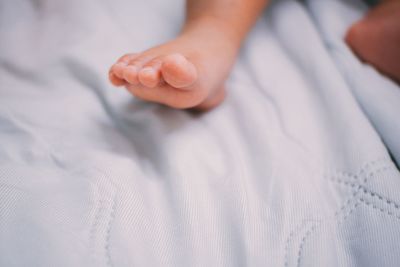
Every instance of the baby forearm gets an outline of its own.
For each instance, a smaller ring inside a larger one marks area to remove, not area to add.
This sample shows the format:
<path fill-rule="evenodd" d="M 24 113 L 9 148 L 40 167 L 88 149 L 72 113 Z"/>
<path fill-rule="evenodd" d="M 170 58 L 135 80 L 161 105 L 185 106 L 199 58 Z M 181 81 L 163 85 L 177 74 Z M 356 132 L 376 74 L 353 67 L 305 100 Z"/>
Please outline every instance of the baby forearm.
<path fill-rule="evenodd" d="M 227 35 L 231 35 L 231 37 L 240 42 L 245 36 L 260 14 L 269 1 L 270 0 L 187 0 L 187 17 L 184 29 L 201 25 L 202 28 L 209 21 L 210 27 L 222 27 Z"/>

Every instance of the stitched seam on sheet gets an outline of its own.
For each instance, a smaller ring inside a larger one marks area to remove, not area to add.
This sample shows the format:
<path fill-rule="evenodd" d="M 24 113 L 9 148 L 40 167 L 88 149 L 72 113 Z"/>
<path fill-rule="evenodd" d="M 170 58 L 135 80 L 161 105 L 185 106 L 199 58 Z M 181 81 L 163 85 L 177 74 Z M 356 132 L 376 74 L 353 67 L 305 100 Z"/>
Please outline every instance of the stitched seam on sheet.
<path fill-rule="evenodd" d="M 287 239 L 285 243 L 285 251 L 284 262 L 284 266 L 287 267 L 289 263 L 289 256 L 288 254 L 290 242 L 292 241 L 295 235 L 299 231 L 304 227 L 305 221 L 302 222 L 302 223 L 298 225 L 295 229 L 292 230 Z"/>
<path fill-rule="evenodd" d="M 115 213 L 116 199 L 116 195 L 114 191 L 113 193 L 113 197 L 111 209 L 109 218 L 107 226 L 106 237 L 105 248 L 107 260 L 107 265 L 109 266 L 113 266 L 111 258 L 110 249 L 110 241 L 111 225 L 115 218 Z"/>
<path fill-rule="evenodd" d="M 353 188 L 357 186 L 355 190 L 351 195 L 340 208 L 339 210 L 335 212 L 335 217 L 338 217 L 351 203 L 356 197 L 362 188 L 362 185 L 367 183 L 369 177 L 371 177 L 378 172 L 386 170 L 386 168 L 390 168 L 393 166 L 387 167 L 389 166 L 381 168 L 385 170 L 380 170 L 380 169 L 372 171 L 367 175 L 365 177 L 360 183 L 347 181 L 346 180 L 335 177 L 325 175 L 331 182 L 335 182 L 338 184 L 342 184 L 349 187 Z M 351 178 L 354 180 L 360 180 L 359 178 L 363 176 L 368 168 L 375 165 L 379 163 L 391 163 L 389 159 L 385 157 L 386 158 L 381 158 L 368 162 L 361 167 L 357 175 L 348 172 L 340 171 L 335 171 L 339 176 L 343 176 Z M 341 221 L 347 218 L 357 206 L 356 203 L 350 210 L 347 214 L 345 214 Z"/>
<path fill-rule="evenodd" d="M 308 237 L 310 237 L 312 233 L 317 227 L 317 225 L 315 223 L 305 234 L 302 239 L 299 245 L 299 247 L 297 257 L 297 267 L 300 266 L 303 250 L 305 244 Z"/>
<path fill-rule="evenodd" d="M 343 184 L 352 188 L 357 187 L 353 193 L 347 201 L 341 206 L 340 210 L 335 212 L 335 218 L 337 218 L 352 202 L 362 190 L 360 190 L 364 188 L 363 185 L 367 183 L 370 177 L 374 176 L 376 174 L 393 168 L 392 164 L 389 166 L 386 165 L 392 163 L 389 158 L 385 157 L 374 160 L 365 164 L 359 169 L 358 174 L 354 174 L 347 172 L 338 170 L 334 171 L 335 174 L 344 177 L 348 177 L 354 180 L 360 180 L 359 178 L 365 175 L 368 168 L 382 162 L 387 166 L 380 167 L 379 166 L 373 170 L 368 172 L 368 173 L 360 183 L 347 181 L 343 179 L 325 175 L 330 181 L 339 184 Z M 307 240 L 319 225 L 315 224 L 305 233 L 300 243 L 298 252 L 297 257 L 297 266 L 299 266 L 301 262 L 304 246 Z M 285 247 L 285 251 L 284 266 L 287 267 L 289 264 L 289 256 L 288 254 L 290 242 L 293 240 L 294 236 L 298 230 L 302 228 L 302 225 L 291 232 L 287 239 Z M 339 223 L 343 222 L 359 205 L 360 201 L 358 199 L 348 212 L 344 215 L 342 219 Z"/>
<path fill-rule="evenodd" d="M 363 188 L 367 193 L 374 194 L 374 193 L 366 190 L 361 184 L 355 183 L 350 183 L 343 180 L 337 179 L 330 179 L 335 182 L 340 181 L 349 186 L 353 188 L 353 187 L 358 186 L 356 190 L 352 195 L 335 215 L 336 216 L 340 215 L 345 208 L 350 205 L 351 201 L 355 199 L 358 194 L 363 192 Z M 400 220 L 400 216 L 392 213 L 392 212 L 382 208 L 380 208 L 367 201 L 360 197 L 355 203 L 348 213 L 344 215 L 341 221 L 342 222 L 358 207 L 360 202 L 365 203 L 363 204 L 369 205 L 373 208 L 385 213 L 396 218 Z M 305 234 L 300 242 L 299 247 L 297 258 L 297 267 L 299 267 L 301 262 L 304 247 L 307 240 L 315 230 L 318 227 L 315 223 Z M 370 178 L 377 174 L 393 168 L 393 166 L 385 166 L 374 170 L 368 173 L 370 175 L 366 175 L 362 181 L 362 184 L 366 184 Z M 398 204 L 383 197 L 374 195 L 383 202 L 390 204 L 389 203 L 394 205 L 394 207 L 399 206 Z M 361 173 L 365 172 L 365 168 L 371 164 L 367 164 L 364 168 L 360 170 L 360 174 Z M 360 176 L 350 175 L 350 177 L 362 177 Z M 287 260 L 285 258 L 285 264 L 287 264 Z"/>
<path fill-rule="evenodd" d="M 100 221 L 101 213 L 104 209 L 103 201 L 100 200 L 97 195 L 97 187 L 96 190 L 96 209 L 95 216 L 89 233 L 89 240 L 92 247 L 93 244 L 95 239 L 95 233 L 97 228 Z M 91 253 L 95 253 L 95 249 L 93 245 L 93 250 Z M 94 257 L 96 256 L 94 255 L 93 255 Z"/>
<path fill-rule="evenodd" d="M 336 183 L 340 185 L 342 184 L 346 186 L 351 187 L 353 188 L 357 186 L 357 187 L 360 186 L 360 183 L 352 182 L 344 180 L 339 178 L 334 177 L 330 177 L 332 178 L 329 178 L 329 180 Z"/>
<path fill-rule="evenodd" d="M 112 196 L 111 203 L 111 208 L 109 213 L 108 216 L 107 226 L 106 231 L 104 245 L 104 249 L 106 261 L 106 265 L 112 267 L 113 265 L 111 258 L 110 247 L 110 242 L 111 228 L 112 220 L 113 222 L 115 218 L 116 200 L 116 193 L 114 185 L 110 179 L 106 179 L 107 182 L 112 186 L 112 190 L 111 192 Z M 97 171 L 98 172 L 106 178 L 108 177 L 106 173 L 102 170 L 94 166 L 93 165 L 93 170 Z"/>
<path fill-rule="evenodd" d="M 357 188 L 354 192 L 347 200 L 338 211 L 334 212 L 336 217 L 338 216 L 347 208 L 360 192 L 364 191 L 364 193 L 369 192 L 376 195 L 377 194 L 369 191 L 368 191 L 364 185 L 368 182 L 369 178 L 370 178 L 377 174 L 394 168 L 393 166 L 386 166 L 379 169 L 372 171 L 369 175 L 365 176 L 363 180 L 360 184 L 347 181 L 335 177 L 331 177 L 330 181 L 340 184 L 353 188 L 357 186 Z M 343 222 L 357 207 L 358 205 L 357 201 L 350 209 L 348 213 L 345 214 L 339 222 Z M 398 204 L 385 198 L 381 197 L 380 198 L 392 203 L 396 206 L 400 206 Z"/>
<path fill-rule="evenodd" d="M 339 220 L 338 221 L 339 224 L 344 223 L 345 220 L 356 210 L 359 205 L 359 201 L 357 198 L 357 200 L 352 207 L 350 207 L 349 211 L 343 215 L 343 217 Z"/>
<path fill-rule="evenodd" d="M 366 188 L 361 184 L 360 184 L 356 191 L 356 192 L 353 193 L 352 197 L 350 197 L 346 203 L 341 209 L 341 211 L 337 213 L 337 216 L 339 216 L 342 210 L 344 210 L 356 197 L 359 193 L 362 193 L 362 189 Z M 379 173 L 381 173 L 388 170 L 393 168 L 393 166 L 386 166 L 376 170 L 372 171 L 369 175 L 364 178 L 363 183 L 364 184 L 366 184 L 370 178 Z M 343 216 L 341 220 L 338 222 L 343 223 L 348 217 L 348 216 L 352 214 L 358 206 L 358 205 L 356 202 L 354 206 L 350 208 L 349 212 Z"/>
<path fill-rule="evenodd" d="M 373 198 L 377 198 L 379 201 L 383 202 L 388 205 L 392 206 L 396 209 L 400 209 L 400 204 L 394 201 L 384 197 L 374 192 L 370 191 L 365 188 L 364 187 L 363 193 L 366 195 L 368 195 Z"/>
<path fill-rule="evenodd" d="M 350 182 L 333 177 L 331 176 L 336 176 L 352 178 L 354 180 L 359 180 L 360 177 L 364 176 L 368 169 L 373 166 L 379 164 L 377 163 L 382 163 L 386 165 L 387 167 L 387 164 L 392 164 L 392 163 L 389 158 L 379 158 L 379 159 L 368 162 L 360 167 L 358 172 L 356 174 L 344 171 L 338 170 L 334 170 L 324 175 L 324 177 L 329 179 L 332 180 L 338 180 L 350 183 Z M 371 172 L 372 171 L 368 172 L 371 173 Z"/>
<path fill-rule="evenodd" d="M 378 207 L 372 203 L 368 201 L 363 198 L 360 198 L 360 202 L 366 205 L 366 206 L 370 207 L 379 211 L 395 218 L 399 220 L 400 220 L 400 215 L 395 214 L 392 212 L 386 209 Z"/>
<path fill-rule="evenodd" d="M 357 176 L 360 177 L 364 175 L 368 168 L 373 166 L 379 163 L 388 164 L 392 165 L 391 159 L 386 157 L 383 157 L 365 164 L 363 167 L 361 167 L 359 172 Z M 371 174 L 371 171 L 370 172 Z"/>
<path fill-rule="evenodd" d="M 371 161 L 366 163 L 361 166 L 356 174 L 340 170 L 334 170 L 323 176 L 329 178 L 331 178 L 333 174 L 334 175 L 345 177 L 354 178 L 352 179 L 356 180 L 364 174 L 367 170 L 369 168 L 379 163 L 391 163 L 390 158 L 384 157 Z"/>
<path fill-rule="evenodd" d="M 342 213 L 343 215 L 342 219 L 338 219 L 338 222 L 341 223 L 351 214 L 354 208 L 356 208 L 356 205 L 351 208 L 350 209 L 347 213 L 343 214 L 347 207 L 349 207 L 352 202 L 360 192 L 361 186 L 359 186 L 356 190 L 347 200 L 341 207 L 338 211 L 335 212 L 335 218 L 338 218 Z"/>
<path fill-rule="evenodd" d="M 367 176 L 364 179 L 363 183 L 365 184 L 369 181 L 367 180 L 372 177 L 376 174 L 381 173 L 388 170 L 393 168 L 393 166 L 385 166 L 387 167 L 383 167 L 372 172 Z M 351 201 L 354 200 L 359 193 L 363 193 L 361 189 L 366 188 L 361 185 L 357 188 L 357 191 L 352 195 L 354 196 L 347 201 L 347 202 L 349 205 Z M 358 204 L 357 203 L 352 207 L 351 207 L 348 213 L 342 218 L 341 222 L 342 222 L 347 219 L 348 216 L 352 213 L 353 213 L 356 208 L 357 208 Z"/>
<path fill-rule="evenodd" d="M 342 179 L 335 177 L 329 177 L 329 180 L 338 184 L 342 184 L 353 188 L 357 186 L 357 187 L 353 193 L 346 201 L 339 210 L 335 212 L 335 217 L 340 216 L 343 212 L 352 202 L 364 187 L 363 185 L 367 184 L 368 180 L 378 173 L 380 173 L 390 169 L 394 168 L 392 162 L 387 158 L 382 158 L 375 160 L 365 164 L 360 170 L 358 175 L 349 175 L 349 173 L 343 172 L 341 173 L 345 173 L 347 177 L 354 177 L 359 180 L 363 175 L 364 179 L 361 180 L 360 183 L 346 181 Z M 344 214 L 344 215 L 340 221 L 339 219 L 339 223 L 341 223 L 357 208 L 358 204 L 356 202 L 350 209 L 348 213 Z M 368 173 L 368 175 L 365 175 L 369 167 L 381 162 L 384 164 L 382 167 L 378 167 Z"/>

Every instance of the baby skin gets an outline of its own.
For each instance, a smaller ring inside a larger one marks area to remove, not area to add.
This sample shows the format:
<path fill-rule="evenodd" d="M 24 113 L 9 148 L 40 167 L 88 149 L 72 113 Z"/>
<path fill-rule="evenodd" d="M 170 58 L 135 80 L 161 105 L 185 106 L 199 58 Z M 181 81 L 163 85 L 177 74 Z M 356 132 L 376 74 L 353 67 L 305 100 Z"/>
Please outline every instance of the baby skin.
<path fill-rule="evenodd" d="M 218 105 L 224 100 L 225 94 L 224 83 L 233 65 L 242 41 L 267 3 L 267 0 L 254 0 L 250 1 L 242 0 L 187 0 L 187 16 L 185 24 L 179 36 L 173 40 L 140 53 L 127 54 L 121 57 L 111 68 L 109 72 L 109 80 L 116 86 L 123 86 L 135 96 L 143 100 L 163 104 L 174 108 L 181 109 L 208 110 Z"/>
<path fill-rule="evenodd" d="M 364 18 L 354 24 L 347 33 L 346 40 L 349 45 L 360 58 L 366 62 L 372 65 L 381 72 L 399 83 L 400 83 L 400 0 L 385 0 L 368 12 Z"/>
<path fill-rule="evenodd" d="M 187 0 L 187 17 L 181 32 L 174 40 L 139 53 L 127 54 L 121 57 L 111 68 L 109 72 L 109 80 L 116 86 L 123 86 L 136 97 L 146 101 L 158 103 L 179 109 L 208 110 L 218 105 L 224 100 L 225 94 L 224 83 L 233 65 L 241 43 L 263 9 L 268 4 L 268 0 Z M 373 65 L 382 72 L 395 80 L 400 81 L 400 51 L 398 47 L 400 40 L 400 0 L 387 0 L 370 11 L 365 18 L 351 27 L 346 37 L 346 41 L 360 58 Z"/>

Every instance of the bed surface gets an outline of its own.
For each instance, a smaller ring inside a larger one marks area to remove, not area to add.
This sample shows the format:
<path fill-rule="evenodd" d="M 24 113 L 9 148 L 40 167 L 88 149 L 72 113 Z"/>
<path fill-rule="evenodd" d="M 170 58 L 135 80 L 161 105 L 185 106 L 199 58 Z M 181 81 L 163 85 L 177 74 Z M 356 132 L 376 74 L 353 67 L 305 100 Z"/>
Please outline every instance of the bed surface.
<path fill-rule="evenodd" d="M 113 88 L 107 81 L 108 68 L 116 58 L 127 52 L 140 51 L 171 38 L 176 34 L 183 19 L 183 1 L 148 0 L 144 2 L 123 0 L 111 1 L 9 1 L 0 2 L 0 266 L 397 266 L 400 261 L 400 174 L 396 164 L 400 162 L 400 90 L 398 86 L 355 57 L 342 41 L 346 28 L 367 10 L 362 1 L 316 0 L 301 2 L 286 0 L 276 1 L 262 17 L 249 35 L 227 84 L 229 96 L 222 106 L 206 114 L 196 115 L 138 101 L 123 90 Z"/>

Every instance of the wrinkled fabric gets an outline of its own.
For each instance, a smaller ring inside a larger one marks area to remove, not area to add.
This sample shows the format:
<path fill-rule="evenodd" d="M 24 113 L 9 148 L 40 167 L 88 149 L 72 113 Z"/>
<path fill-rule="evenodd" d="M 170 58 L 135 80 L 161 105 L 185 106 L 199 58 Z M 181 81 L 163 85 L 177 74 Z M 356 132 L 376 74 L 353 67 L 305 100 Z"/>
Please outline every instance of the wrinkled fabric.
<path fill-rule="evenodd" d="M 260 19 L 245 43 L 227 85 L 229 95 L 221 106 L 206 114 L 196 115 L 139 101 L 123 90 L 112 87 L 107 80 L 108 67 L 122 54 L 142 50 L 174 37 L 183 21 L 183 1 L 96 1 L 92 0 L 18 1 L 4 0 L 0 5 L 0 266 L 397 266 L 400 261 L 400 175 L 396 165 L 400 160 L 400 124 L 396 115 L 400 114 L 400 88 L 369 66 L 360 62 L 342 41 L 346 28 L 366 11 L 362 0 L 345 0 L 276 1 Z"/>

